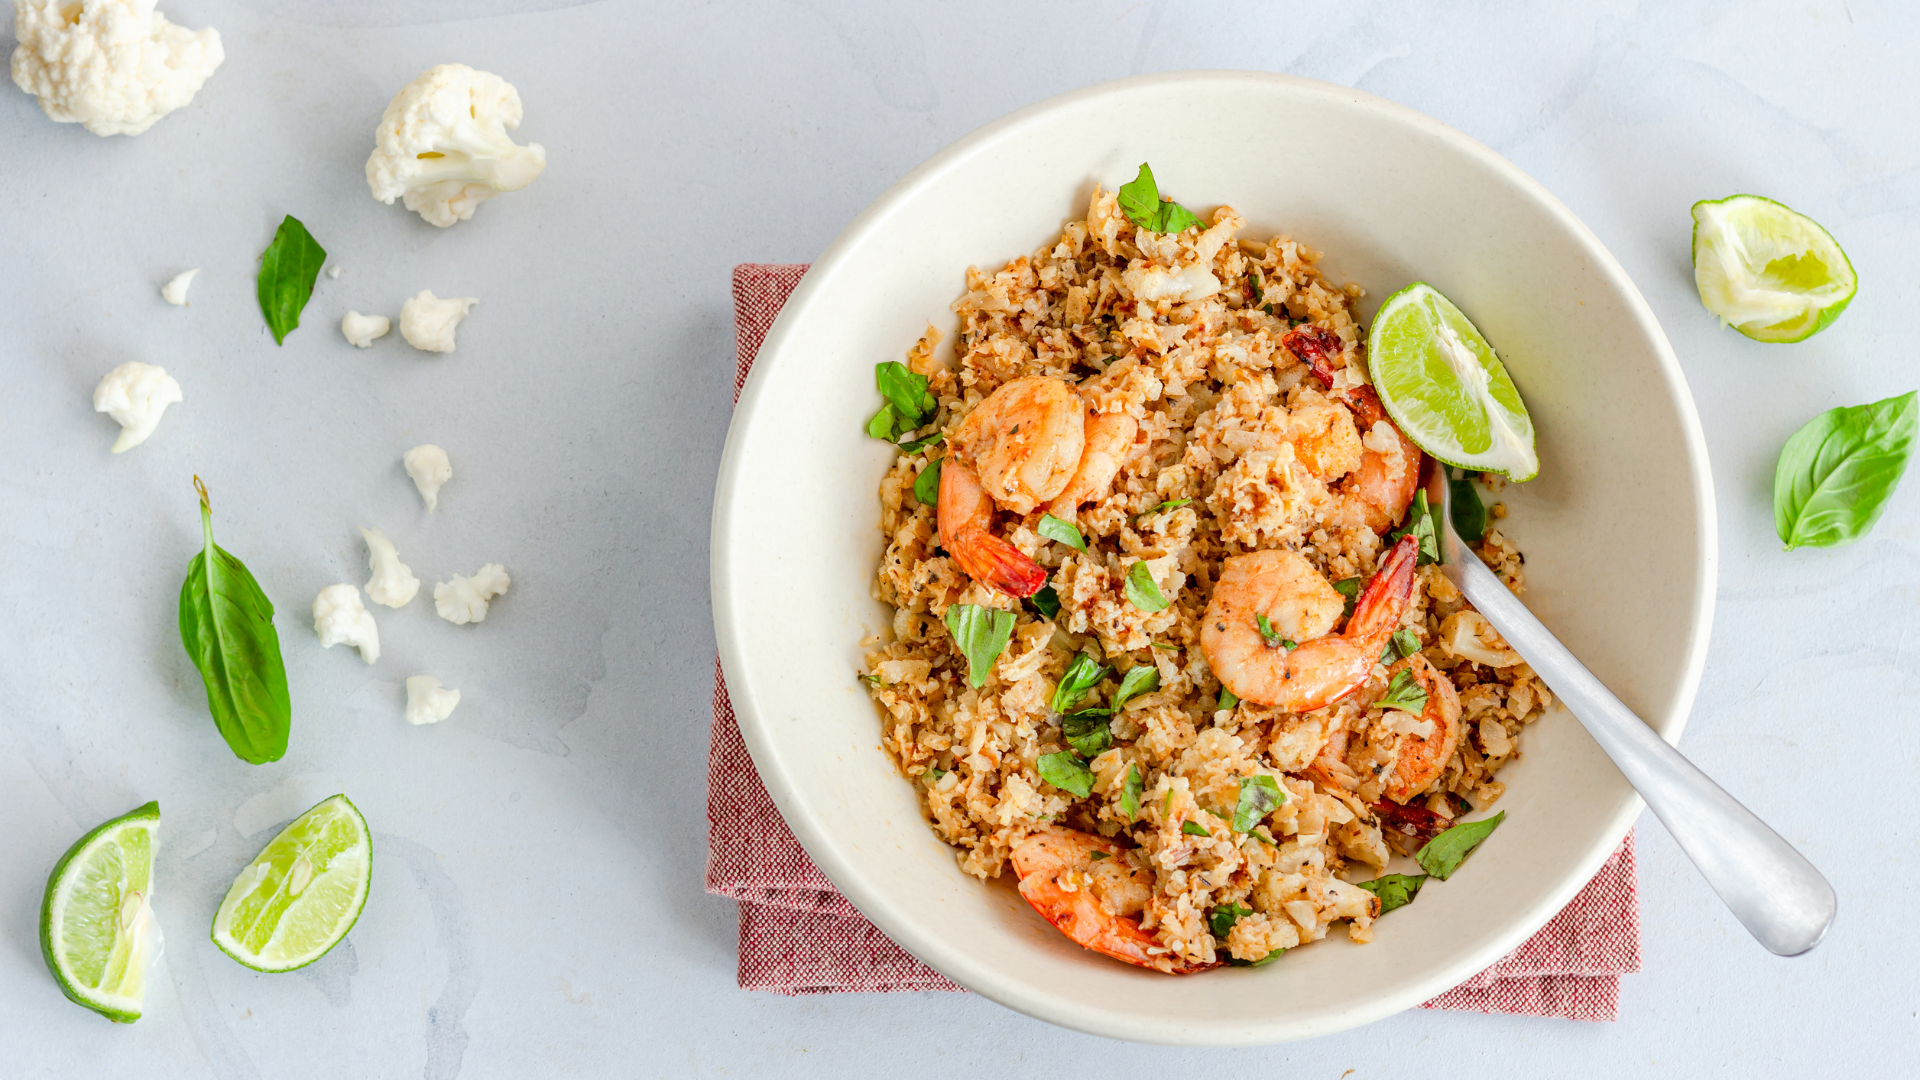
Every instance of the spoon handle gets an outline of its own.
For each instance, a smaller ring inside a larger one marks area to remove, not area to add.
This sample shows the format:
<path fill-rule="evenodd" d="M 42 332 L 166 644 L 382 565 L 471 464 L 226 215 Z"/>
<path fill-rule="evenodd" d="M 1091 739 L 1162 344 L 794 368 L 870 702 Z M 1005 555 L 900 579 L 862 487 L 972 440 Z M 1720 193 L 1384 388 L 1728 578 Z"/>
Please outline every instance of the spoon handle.
<path fill-rule="evenodd" d="M 1581 722 L 1662 822 L 1730 910 L 1763 946 L 1782 957 L 1802 954 L 1819 943 L 1834 918 L 1838 900 L 1828 881 L 1792 846 L 1652 730 L 1579 661 L 1460 540 L 1453 531 L 1444 475 L 1439 484 L 1429 484 L 1435 526 L 1442 550 L 1441 570 Z"/>

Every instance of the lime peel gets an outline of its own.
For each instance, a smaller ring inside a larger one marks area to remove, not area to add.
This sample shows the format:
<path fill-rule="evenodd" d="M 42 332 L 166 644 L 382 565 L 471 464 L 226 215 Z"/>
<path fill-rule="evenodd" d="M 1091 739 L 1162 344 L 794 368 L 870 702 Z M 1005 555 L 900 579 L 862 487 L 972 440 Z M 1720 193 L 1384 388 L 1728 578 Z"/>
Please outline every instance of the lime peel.
<path fill-rule="evenodd" d="M 1835 322 L 1857 292 L 1857 277 L 1843 249 L 1819 223 L 1773 200 L 1745 194 L 1694 203 L 1692 253 L 1696 285 L 1703 305 L 1726 325 L 1754 340 L 1771 344 L 1803 341 Z"/>
<path fill-rule="evenodd" d="M 365 819 L 344 795 L 335 795 L 305 812 L 274 837 L 236 878 L 215 914 L 211 934 L 214 944 L 245 967 L 264 972 L 289 971 L 312 964 L 347 936 L 364 908 L 370 885 L 372 843 Z"/>
<path fill-rule="evenodd" d="M 146 970 L 159 953 L 163 942 L 151 909 L 153 862 L 159 816 L 158 802 L 150 803 L 92 829 L 69 849 L 50 873 L 41 908 L 40 945 L 47 966 L 66 997 L 118 1023 L 132 1023 L 142 1016 Z"/>

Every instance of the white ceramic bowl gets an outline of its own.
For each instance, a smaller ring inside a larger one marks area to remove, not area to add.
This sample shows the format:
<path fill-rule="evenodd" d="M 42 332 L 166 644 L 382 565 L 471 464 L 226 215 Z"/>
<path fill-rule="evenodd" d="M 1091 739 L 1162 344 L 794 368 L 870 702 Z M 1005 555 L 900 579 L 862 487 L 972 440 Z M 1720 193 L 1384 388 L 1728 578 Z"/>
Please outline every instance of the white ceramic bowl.
<path fill-rule="evenodd" d="M 950 334 L 967 265 L 992 269 L 1049 241 L 1084 210 L 1095 182 L 1114 188 L 1150 160 L 1164 191 L 1200 211 L 1228 202 L 1246 218 L 1250 238 L 1286 233 L 1324 251 L 1329 276 L 1367 289 L 1363 315 L 1409 280 L 1429 281 L 1461 306 L 1502 353 L 1539 428 L 1540 478 L 1506 492 L 1507 530 L 1528 554 L 1528 605 L 1605 681 L 1669 740 L 1678 738 L 1704 662 L 1715 584 L 1715 521 L 1706 452 L 1690 396 L 1667 341 L 1635 287 L 1595 237 L 1546 191 L 1492 151 L 1429 118 L 1351 89 L 1259 72 L 1192 72 L 1132 79 L 1077 91 L 1006 116 L 933 156 L 865 210 L 810 271 L 768 335 L 735 413 L 718 484 L 712 542 L 713 598 L 720 654 L 743 734 L 772 797 L 813 859 L 858 908 L 900 945 L 958 983 L 1033 1017 L 1112 1038 L 1183 1044 L 1250 1044 L 1319 1036 L 1414 1006 L 1483 970 L 1536 931 L 1582 887 L 1624 836 L 1642 804 L 1573 718 L 1556 708 L 1523 735 L 1524 759 L 1504 771 L 1506 823 L 1459 874 L 1378 923 L 1374 943 L 1356 947 L 1338 932 L 1269 966 L 1171 978 L 1088 953 L 1045 924 L 1004 881 L 986 885 L 961 873 L 879 744 L 878 714 L 857 679 L 863 637 L 890 624 L 869 587 L 881 551 L 875 490 L 892 450 L 862 431 L 878 404 L 872 365 L 901 357 L 929 321 Z"/>

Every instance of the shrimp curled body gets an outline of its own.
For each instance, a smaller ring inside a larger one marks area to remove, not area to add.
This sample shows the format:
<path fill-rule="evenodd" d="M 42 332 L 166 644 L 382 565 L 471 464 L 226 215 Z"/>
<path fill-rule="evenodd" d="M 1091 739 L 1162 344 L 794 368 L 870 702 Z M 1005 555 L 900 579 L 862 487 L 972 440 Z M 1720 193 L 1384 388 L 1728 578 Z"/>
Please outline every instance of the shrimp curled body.
<path fill-rule="evenodd" d="M 1151 893 L 1141 879 L 1151 876 L 1133 866 L 1124 847 L 1102 837 L 1068 828 L 1056 827 L 1032 834 L 1012 850 L 1009 857 L 1019 880 L 1018 891 L 1038 913 L 1070 939 L 1090 950 L 1136 965 L 1173 974 L 1191 973 L 1219 965 L 1195 964 L 1170 953 L 1142 926 L 1138 917 Z"/>
<path fill-rule="evenodd" d="M 1047 571 L 1010 542 L 991 532 L 994 506 L 973 469 L 950 456 L 942 467 L 935 515 L 941 542 L 959 569 L 975 580 L 984 582 L 1013 596 L 1023 598 L 1035 594 L 1046 584 Z"/>

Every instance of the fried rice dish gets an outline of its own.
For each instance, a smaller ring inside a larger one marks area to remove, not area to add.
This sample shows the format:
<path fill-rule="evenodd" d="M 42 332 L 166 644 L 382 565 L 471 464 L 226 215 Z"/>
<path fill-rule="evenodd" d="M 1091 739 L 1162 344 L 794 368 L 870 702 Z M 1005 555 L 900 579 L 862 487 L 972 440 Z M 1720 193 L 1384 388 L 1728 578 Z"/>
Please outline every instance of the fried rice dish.
<path fill-rule="evenodd" d="M 1012 870 L 1023 898 L 1077 944 L 1167 974 L 1265 962 L 1343 926 L 1353 942 L 1370 941 L 1389 864 L 1502 796 L 1499 769 L 1519 756 L 1518 735 L 1550 702 L 1543 684 L 1433 564 L 1432 522 L 1420 486 L 1422 453 L 1394 424 L 1371 387 L 1355 284 L 1335 285 L 1318 270 L 1319 253 L 1292 239 L 1250 240 L 1232 207 L 1146 229 L 1121 192 L 1096 189 L 1086 212 L 1053 242 L 990 273 L 968 268 L 951 349 L 933 327 L 879 378 L 889 403 L 868 430 L 902 447 L 878 489 L 885 550 L 872 587 L 893 618 L 870 642 L 864 678 L 881 714 L 882 741 L 964 871 L 986 881 Z M 1500 506 L 1474 550 L 1516 593 L 1523 587 L 1523 557 L 1499 532 Z"/>

